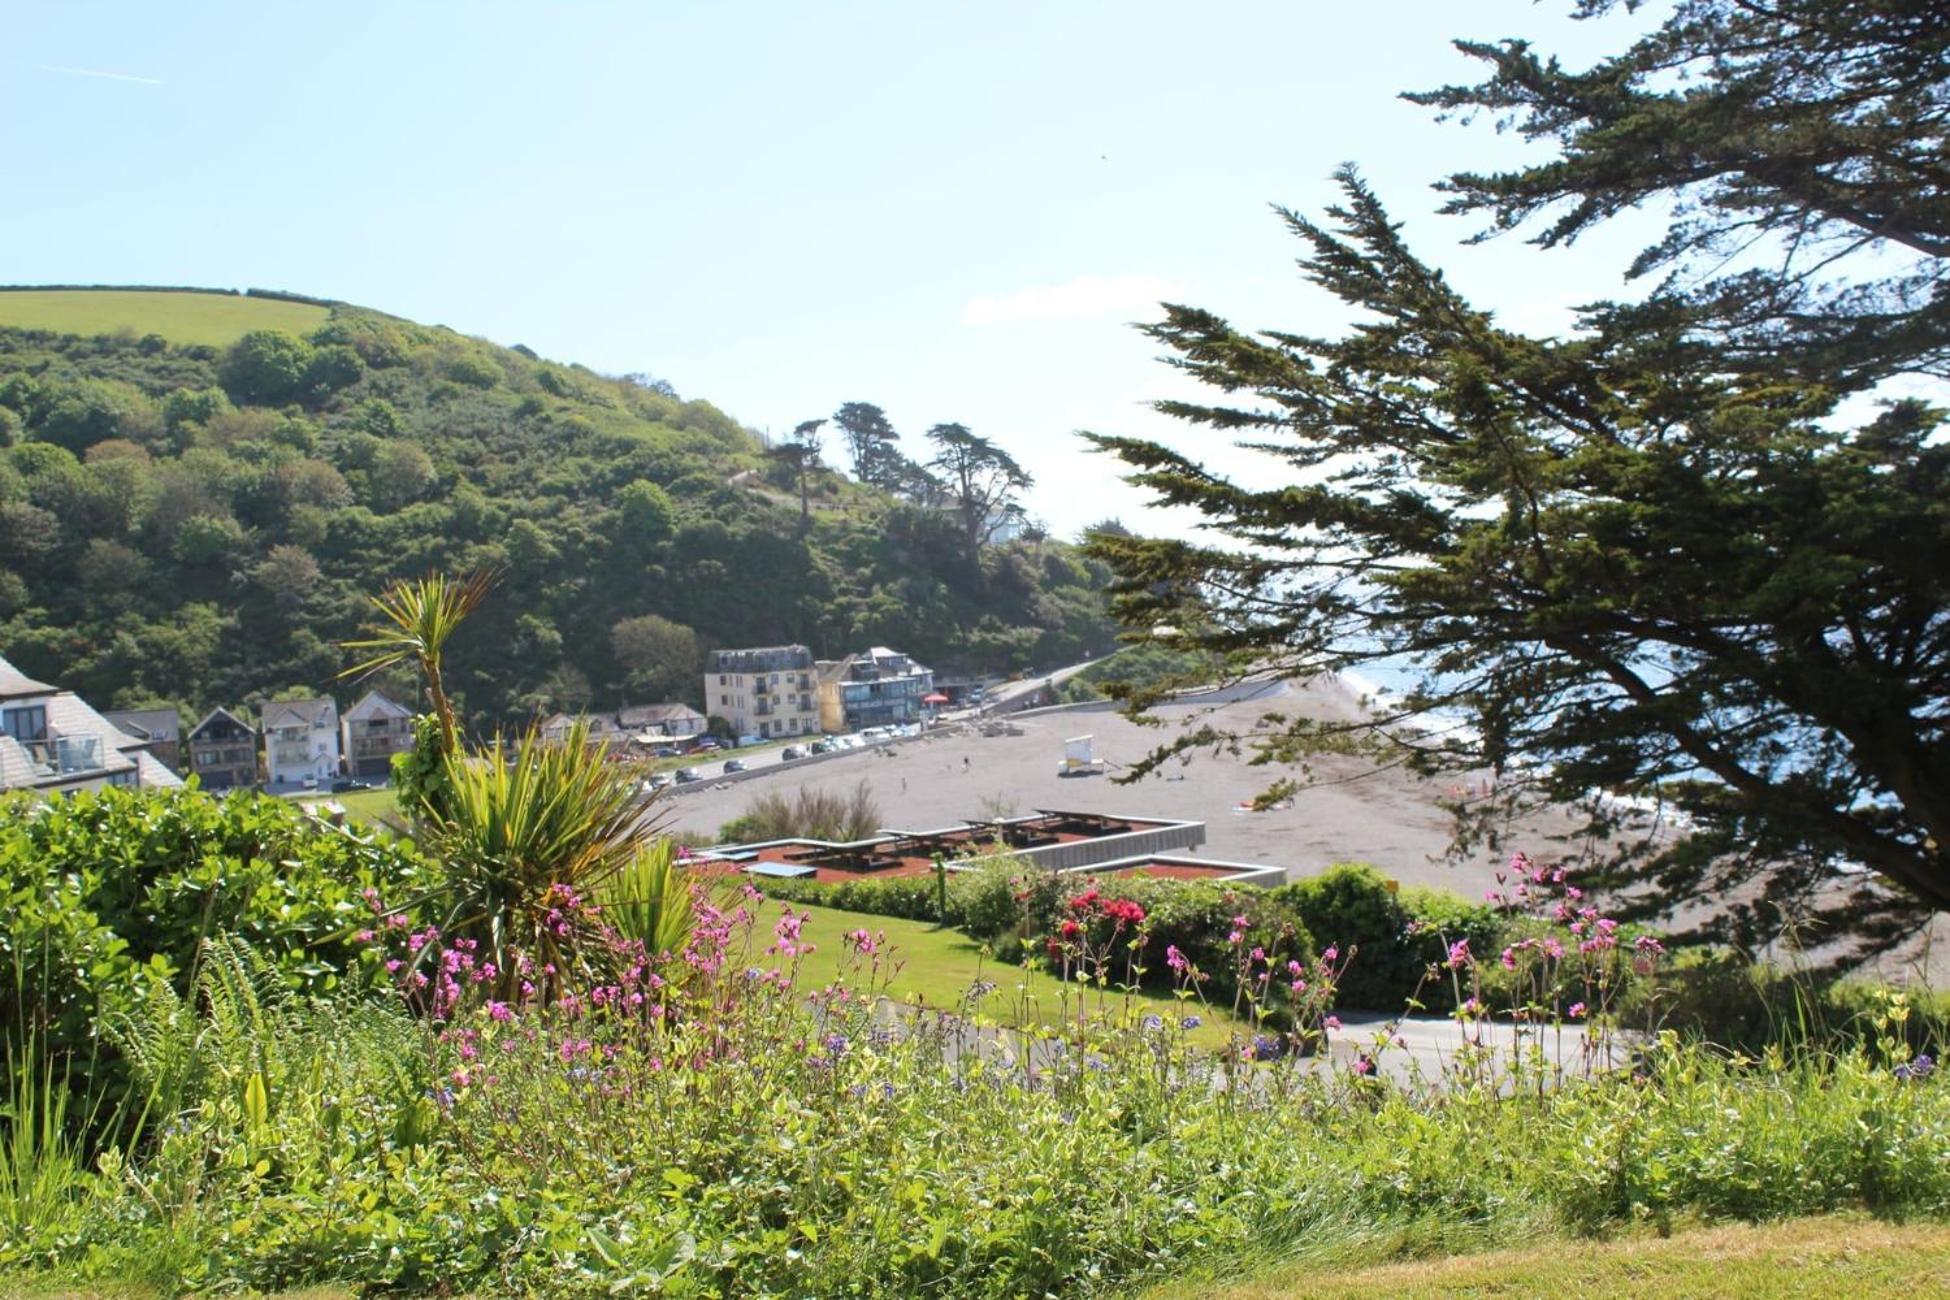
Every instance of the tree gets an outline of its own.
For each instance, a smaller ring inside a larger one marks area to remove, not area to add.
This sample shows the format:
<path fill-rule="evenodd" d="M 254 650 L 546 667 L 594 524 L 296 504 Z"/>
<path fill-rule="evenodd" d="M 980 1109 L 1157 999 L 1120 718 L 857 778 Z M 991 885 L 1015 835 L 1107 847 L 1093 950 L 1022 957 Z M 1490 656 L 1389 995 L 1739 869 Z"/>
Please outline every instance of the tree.
<path fill-rule="evenodd" d="M 683 697 L 693 694 L 704 656 L 696 634 L 691 628 L 659 615 L 651 614 L 619 620 L 611 630 L 611 646 L 616 659 L 626 674 L 625 687 L 634 694 L 654 695 L 660 698 Z"/>
<path fill-rule="evenodd" d="M 271 548 L 263 559 L 250 572 L 251 579 L 267 593 L 279 610 L 287 614 L 294 614 L 302 610 L 322 576 L 319 566 L 309 552 L 301 546 L 282 544 Z"/>
<path fill-rule="evenodd" d="M 866 402 L 849 402 L 842 405 L 832 418 L 842 432 L 856 479 L 861 483 L 886 490 L 896 490 L 899 486 L 900 469 L 907 461 L 894 446 L 898 436 L 880 407 Z"/>
<path fill-rule="evenodd" d="M 421 498 L 435 484 L 436 472 L 432 460 L 420 447 L 408 442 L 389 441 L 377 448 L 369 475 L 372 504 L 381 511 L 396 510 Z"/>
<path fill-rule="evenodd" d="M 279 404 L 303 397 L 306 386 L 307 370 L 312 358 L 312 346 L 300 338 L 275 330 L 255 330 L 245 334 L 224 353 L 217 373 L 230 398 L 239 403 Z"/>
<path fill-rule="evenodd" d="M 1554 142 L 1557 156 L 1516 170 L 1451 176 L 1448 211 L 1489 215 L 1492 233 L 1550 217 L 1533 242 L 1563 247 L 1621 212 L 1667 201 L 1672 215 L 1664 237 L 1641 254 L 1631 273 L 1678 272 L 1641 308 L 1609 310 L 1654 321 L 1676 310 L 1715 335 L 1737 365 L 1796 370 L 1807 378 L 1859 387 L 1905 370 L 1950 374 L 1950 99 L 1944 71 L 1950 56 L 1950 8 L 1912 0 L 1680 0 L 1663 25 L 1581 73 L 1535 54 L 1524 41 L 1457 44 L 1493 70 L 1485 82 L 1407 96 L 1450 113 L 1486 110 L 1529 139 Z M 1594 17 L 1620 7 L 1620 0 L 1576 0 L 1580 17 Z"/>
<path fill-rule="evenodd" d="M 770 454 L 790 467 L 796 478 L 801 505 L 801 529 L 810 529 L 808 482 L 809 471 L 818 467 L 823 443 L 818 431 L 828 422 L 824 419 L 805 421 L 797 425 L 788 439 L 772 449 Z"/>
<path fill-rule="evenodd" d="M 1023 517 L 1019 497 L 1033 485 L 1033 479 L 1004 449 L 959 424 L 935 424 L 926 435 L 937 451 L 928 468 L 938 475 L 962 526 L 965 543 L 971 556 L 976 556 L 1000 528 Z"/>
<path fill-rule="evenodd" d="M 1860 426 L 1837 428 L 1832 390 L 1725 370 L 1723 356 L 1679 326 L 1657 333 L 1608 319 L 1571 341 L 1537 340 L 1498 328 L 1407 249 L 1374 195 L 1348 172 L 1329 226 L 1284 214 L 1307 248 L 1305 275 L 1365 315 L 1343 338 L 1241 334 L 1210 313 L 1178 305 L 1146 332 L 1176 353 L 1173 364 L 1232 397 L 1223 404 L 1160 403 L 1160 409 L 1214 430 L 1242 430 L 1297 471 L 1289 484 L 1245 487 L 1153 442 L 1094 436 L 1164 502 L 1196 508 L 1229 546 L 1093 534 L 1089 548 L 1116 568 L 1115 607 L 1128 626 L 1175 626 L 1183 648 L 1252 655 L 1296 679 L 1386 659 L 1416 669 L 1419 686 L 1402 702 L 1351 722 L 1278 719 L 1251 738 L 1274 761 L 1351 746 L 1429 774 L 1496 769 L 1505 799 L 1586 804 L 1594 835 L 1622 829 L 1626 812 L 1593 791 L 1659 800 L 1691 821 L 1693 833 L 1650 859 L 1659 904 L 1701 895 L 1735 902 L 1734 919 L 1764 929 L 1845 863 L 1863 864 L 1896 888 L 1822 895 L 1816 909 L 1871 943 L 1891 939 L 1919 909 L 1950 905 L 1950 550 L 1950 448 L 1935 437 L 1941 413 L 1916 401 L 1897 402 Z M 1468 810 L 1465 831 L 1492 833 L 1492 806 Z"/>
<path fill-rule="evenodd" d="M 632 542 L 653 543 L 664 540 L 671 534 L 675 508 L 668 493 L 659 485 L 648 480 L 638 479 L 628 484 L 618 493 L 617 502 L 624 528 Z"/>

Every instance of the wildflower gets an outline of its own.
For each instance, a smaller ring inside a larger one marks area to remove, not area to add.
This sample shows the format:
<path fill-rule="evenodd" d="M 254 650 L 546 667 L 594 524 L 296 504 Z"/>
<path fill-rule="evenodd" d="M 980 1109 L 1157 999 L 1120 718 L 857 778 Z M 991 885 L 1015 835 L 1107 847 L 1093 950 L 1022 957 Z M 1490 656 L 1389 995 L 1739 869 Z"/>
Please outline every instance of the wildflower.
<path fill-rule="evenodd" d="M 1583 1001 L 1572 1003 L 1568 1009 L 1568 1015 L 1573 1019 L 1582 1018 L 1586 1015 L 1588 1008 Z"/>
<path fill-rule="evenodd" d="M 506 1021 L 512 1018 L 511 1008 L 504 1002 L 491 1000 L 486 1003 L 487 1014 L 492 1021 Z"/>
<path fill-rule="evenodd" d="M 1142 1027 L 1147 1031 L 1157 1031 L 1162 1029 L 1163 1021 L 1160 1016 L 1153 1014 L 1143 1018 Z"/>
<path fill-rule="evenodd" d="M 1338 960 L 1340 954 L 1337 945 L 1330 945 L 1321 953 L 1321 961 L 1328 963 L 1332 963 Z"/>
<path fill-rule="evenodd" d="M 1470 964 L 1471 956 L 1468 939 L 1461 939 L 1452 944 L 1449 950 L 1447 965 L 1453 969 L 1460 969 Z"/>
<path fill-rule="evenodd" d="M 1664 953 L 1665 949 L 1663 944 L 1655 937 L 1648 935 L 1642 935 L 1634 940 L 1634 947 L 1637 952 L 1644 955 L 1654 956 Z"/>
<path fill-rule="evenodd" d="M 1331 1031 L 1339 1031 L 1342 1027 L 1342 1023 L 1337 1016 L 1330 1014 L 1324 1018 L 1322 1023 L 1324 1028 Z"/>
<path fill-rule="evenodd" d="M 1183 952 L 1176 945 L 1168 945 L 1166 952 L 1166 959 L 1168 967 L 1174 972 L 1183 973 L 1188 969 L 1189 963 Z"/>
<path fill-rule="evenodd" d="M 1372 1059 L 1365 1053 L 1359 1053 L 1351 1064 L 1352 1071 L 1358 1076 L 1366 1076 L 1372 1073 L 1375 1067 Z"/>
<path fill-rule="evenodd" d="M 1517 966 L 1516 952 L 1514 947 L 1506 947 L 1501 954 L 1501 963 L 1506 970 L 1515 970 Z"/>
<path fill-rule="evenodd" d="M 1542 944 L 1542 949 L 1547 957 L 1553 960 L 1561 959 L 1564 954 L 1563 945 L 1554 937 L 1547 937 Z"/>
<path fill-rule="evenodd" d="M 1202 1020 L 1200 1016 L 1194 1014 L 1183 1017 L 1180 1022 L 1180 1028 L 1184 1030 L 1190 1030 L 1195 1029 L 1201 1026 Z"/>

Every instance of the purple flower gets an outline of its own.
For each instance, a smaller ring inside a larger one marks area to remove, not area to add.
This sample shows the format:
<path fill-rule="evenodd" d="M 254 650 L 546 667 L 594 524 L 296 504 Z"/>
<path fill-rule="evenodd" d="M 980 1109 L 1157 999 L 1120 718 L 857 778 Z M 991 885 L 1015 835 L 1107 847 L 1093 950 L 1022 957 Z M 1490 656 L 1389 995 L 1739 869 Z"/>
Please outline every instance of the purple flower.
<path fill-rule="evenodd" d="M 1468 939 L 1461 939 L 1452 944 L 1449 951 L 1447 964 L 1453 969 L 1459 969 L 1470 964 L 1471 956 Z"/>
<path fill-rule="evenodd" d="M 1180 1022 L 1180 1028 L 1186 1030 L 1196 1029 L 1201 1026 L 1202 1020 L 1200 1016 L 1194 1014 L 1183 1017 Z"/>

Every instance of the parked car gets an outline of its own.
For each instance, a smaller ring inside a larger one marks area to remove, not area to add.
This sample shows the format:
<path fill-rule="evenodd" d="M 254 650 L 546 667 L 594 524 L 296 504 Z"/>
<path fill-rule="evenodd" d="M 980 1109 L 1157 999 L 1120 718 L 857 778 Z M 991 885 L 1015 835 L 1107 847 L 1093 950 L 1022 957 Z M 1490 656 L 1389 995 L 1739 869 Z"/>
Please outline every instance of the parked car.
<path fill-rule="evenodd" d="M 653 791 L 665 789 L 673 783 L 674 777 L 669 773 L 656 773 L 649 778 L 649 786 Z"/>
<path fill-rule="evenodd" d="M 723 765 L 723 771 L 727 774 L 746 771 L 748 765 L 741 759 L 733 758 L 725 761 Z"/>
<path fill-rule="evenodd" d="M 823 739 L 812 742 L 808 747 L 808 753 L 816 755 L 834 752 L 835 746 L 832 741 Z"/>
<path fill-rule="evenodd" d="M 800 759 L 806 756 L 806 750 L 796 745 L 788 745 L 781 752 L 781 761 L 788 761 Z"/>
<path fill-rule="evenodd" d="M 684 768 L 678 770 L 673 777 L 673 783 L 678 784 L 683 784 L 699 782 L 703 779 L 702 775 L 696 768 Z"/>
<path fill-rule="evenodd" d="M 717 739 L 709 736 L 698 739 L 694 747 L 694 752 L 708 752 L 717 750 L 722 747 Z"/>
<path fill-rule="evenodd" d="M 356 779 L 343 778 L 333 781 L 331 787 L 331 793 L 340 794 L 366 790 L 373 788 L 372 783 Z"/>

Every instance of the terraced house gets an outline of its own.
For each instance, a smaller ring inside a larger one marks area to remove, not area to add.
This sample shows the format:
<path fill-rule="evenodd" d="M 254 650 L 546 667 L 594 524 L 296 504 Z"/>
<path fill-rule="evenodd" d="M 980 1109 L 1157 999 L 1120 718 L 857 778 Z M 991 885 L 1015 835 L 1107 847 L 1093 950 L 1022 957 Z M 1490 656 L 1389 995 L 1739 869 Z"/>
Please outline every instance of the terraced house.
<path fill-rule="evenodd" d="M 342 751 L 348 772 L 353 777 L 369 780 L 385 780 L 390 776 L 392 759 L 395 754 L 412 751 L 414 743 L 413 715 L 411 710 L 377 691 L 371 691 L 344 712 L 341 722 Z"/>
<path fill-rule="evenodd" d="M 707 713 L 724 718 L 738 736 L 772 737 L 817 734 L 821 731 L 815 660 L 808 646 L 795 645 L 714 651 L 710 656 L 704 678 Z"/>
<path fill-rule="evenodd" d="M 264 706 L 262 721 L 268 789 L 276 792 L 327 786 L 340 770 L 339 716 L 335 702 L 326 696 L 313 699 L 274 701 Z"/>

